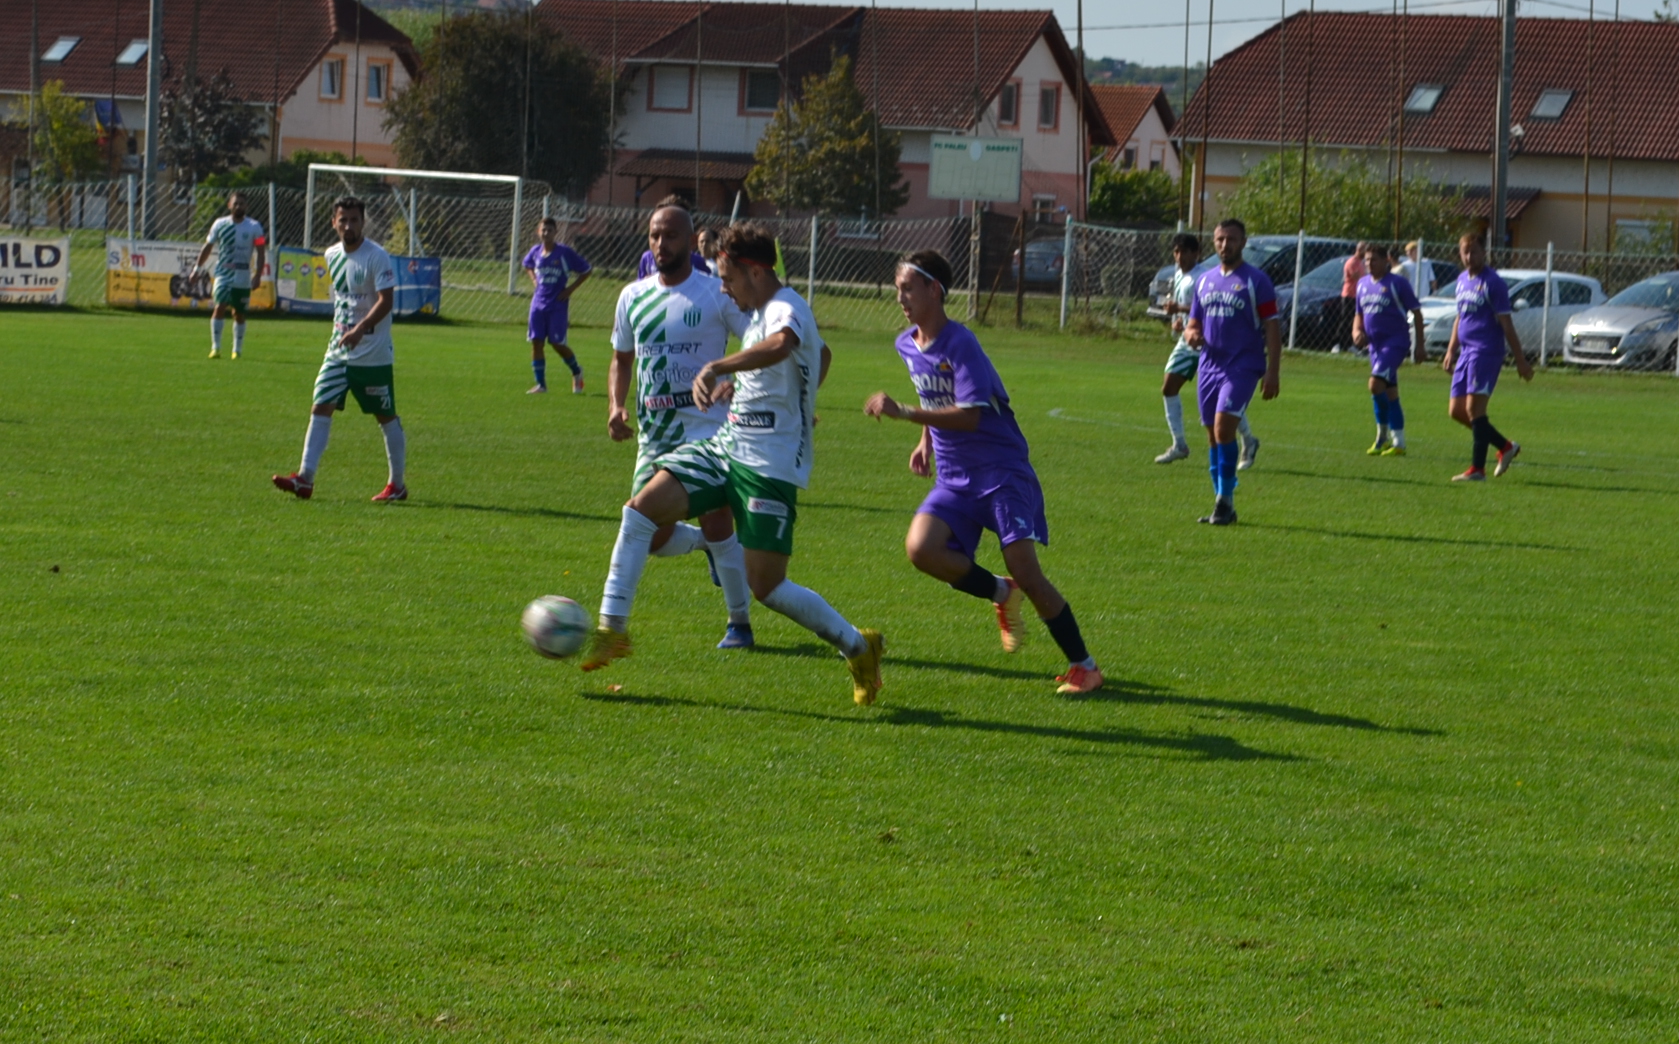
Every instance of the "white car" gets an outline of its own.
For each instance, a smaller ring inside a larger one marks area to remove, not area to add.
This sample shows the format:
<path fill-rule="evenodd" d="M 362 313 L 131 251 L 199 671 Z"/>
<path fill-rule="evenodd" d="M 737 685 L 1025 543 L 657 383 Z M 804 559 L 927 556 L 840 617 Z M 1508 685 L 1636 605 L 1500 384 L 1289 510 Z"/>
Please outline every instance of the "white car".
<path fill-rule="evenodd" d="M 1507 284 L 1512 308 L 1512 321 L 1528 360 L 1537 362 L 1540 356 L 1541 329 L 1545 322 L 1545 274 L 1543 270 L 1505 269 L 1498 272 Z M 1562 357 L 1566 343 L 1565 331 L 1570 319 L 1582 312 L 1605 302 L 1606 296 L 1598 280 L 1577 274 L 1553 272 L 1551 276 L 1552 294 L 1546 352 L 1549 357 Z M 1424 299 L 1425 344 L 1430 356 L 1443 357 L 1447 348 L 1456 316 L 1455 299 L 1436 297 Z M 1439 302 L 1444 302 L 1444 311 L 1439 310 Z"/>
<path fill-rule="evenodd" d="M 1576 314 L 1567 324 L 1564 357 L 1568 362 L 1580 365 L 1621 368 L 1674 368 L 1679 347 L 1679 272 L 1667 272 L 1648 278 L 1622 290 L 1603 306 Z"/>

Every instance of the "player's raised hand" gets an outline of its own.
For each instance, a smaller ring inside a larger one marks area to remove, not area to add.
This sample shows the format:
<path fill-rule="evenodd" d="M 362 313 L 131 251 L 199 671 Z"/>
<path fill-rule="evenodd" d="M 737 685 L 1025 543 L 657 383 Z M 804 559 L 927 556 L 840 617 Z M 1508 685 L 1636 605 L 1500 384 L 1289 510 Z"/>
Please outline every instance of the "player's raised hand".
<path fill-rule="evenodd" d="M 864 409 L 866 415 L 878 420 L 884 417 L 898 418 L 902 413 L 902 407 L 885 392 L 881 391 L 871 396 L 866 402 Z"/>
<path fill-rule="evenodd" d="M 608 426 L 610 439 L 616 442 L 625 441 L 635 434 L 629 423 L 627 410 L 623 406 L 612 407 L 609 413 Z"/>

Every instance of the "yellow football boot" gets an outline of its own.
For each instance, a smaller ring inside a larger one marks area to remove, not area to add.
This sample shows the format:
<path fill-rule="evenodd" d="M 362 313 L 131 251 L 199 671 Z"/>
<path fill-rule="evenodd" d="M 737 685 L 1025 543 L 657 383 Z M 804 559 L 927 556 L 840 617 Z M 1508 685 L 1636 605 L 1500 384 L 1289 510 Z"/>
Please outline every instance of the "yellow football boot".
<path fill-rule="evenodd" d="M 627 632 L 618 632 L 605 628 L 599 628 L 592 635 L 587 649 L 580 663 L 580 668 L 584 671 L 594 671 L 605 667 L 615 660 L 630 656 L 634 652 L 631 639 Z"/>
<path fill-rule="evenodd" d="M 871 629 L 862 629 L 860 633 L 866 642 L 866 649 L 856 656 L 845 658 L 854 684 L 854 702 L 861 706 L 868 706 L 873 704 L 882 685 L 880 674 L 880 665 L 884 649 L 883 637 L 879 631 Z"/>

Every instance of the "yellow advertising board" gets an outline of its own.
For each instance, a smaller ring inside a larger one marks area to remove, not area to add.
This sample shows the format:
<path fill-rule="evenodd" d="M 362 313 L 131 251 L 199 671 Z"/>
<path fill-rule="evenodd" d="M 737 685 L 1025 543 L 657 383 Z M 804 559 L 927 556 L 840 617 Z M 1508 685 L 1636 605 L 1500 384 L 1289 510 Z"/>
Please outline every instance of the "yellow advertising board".
<path fill-rule="evenodd" d="M 155 307 L 209 310 L 212 306 L 213 281 L 206 271 L 193 280 L 191 273 L 202 244 L 189 242 L 138 240 L 111 237 L 107 242 L 107 304 L 119 307 Z M 271 310 L 276 306 L 270 263 L 264 267 L 262 285 L 251 293 L 249 310 Z"/>

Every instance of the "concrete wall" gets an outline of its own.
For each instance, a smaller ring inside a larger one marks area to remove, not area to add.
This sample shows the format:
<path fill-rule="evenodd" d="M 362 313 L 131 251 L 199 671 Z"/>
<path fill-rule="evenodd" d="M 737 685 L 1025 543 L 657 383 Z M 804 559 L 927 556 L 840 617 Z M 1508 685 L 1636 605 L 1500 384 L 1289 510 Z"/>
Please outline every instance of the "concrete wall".
<path fill-rule="evenodd" d="M 1159 159 L 1163 170 L 1175 179 L 1179 176 L 1181 167 L 1171 134 L 1167 130 L 1158 110 L 1151 106 L 1141 122 L 1116 152 L 1116 167 L 1123 158 L 1123 148 L 1135 149 L 1137 158 L 1135 169 L 1149 170 L 1153 160 Z M 1124 128 L 1115 128 L 1116 134 L 1124 133 Z"/>
<path fill-rule="evenodd" d="M 301 148 L 354 154 L 380 166 L 395 166 L 396 158 L 389 134 L 382 127 L 387 105 L 366 100 L 367 66 L 371 63 L 389 63 L 390 77 L 386 100 L 408 85 L 409 77 L 393 51 L 382 44 L 362 44 L 358 75 L 355 45 L 342 42 L 331 50 L 324 60 L 343 59 L 346 79 L 337 101 L 321 97 L 321 67 L 312 68 L 293 94 L 281 107 L 280 129 L 282 158 Z"/>

